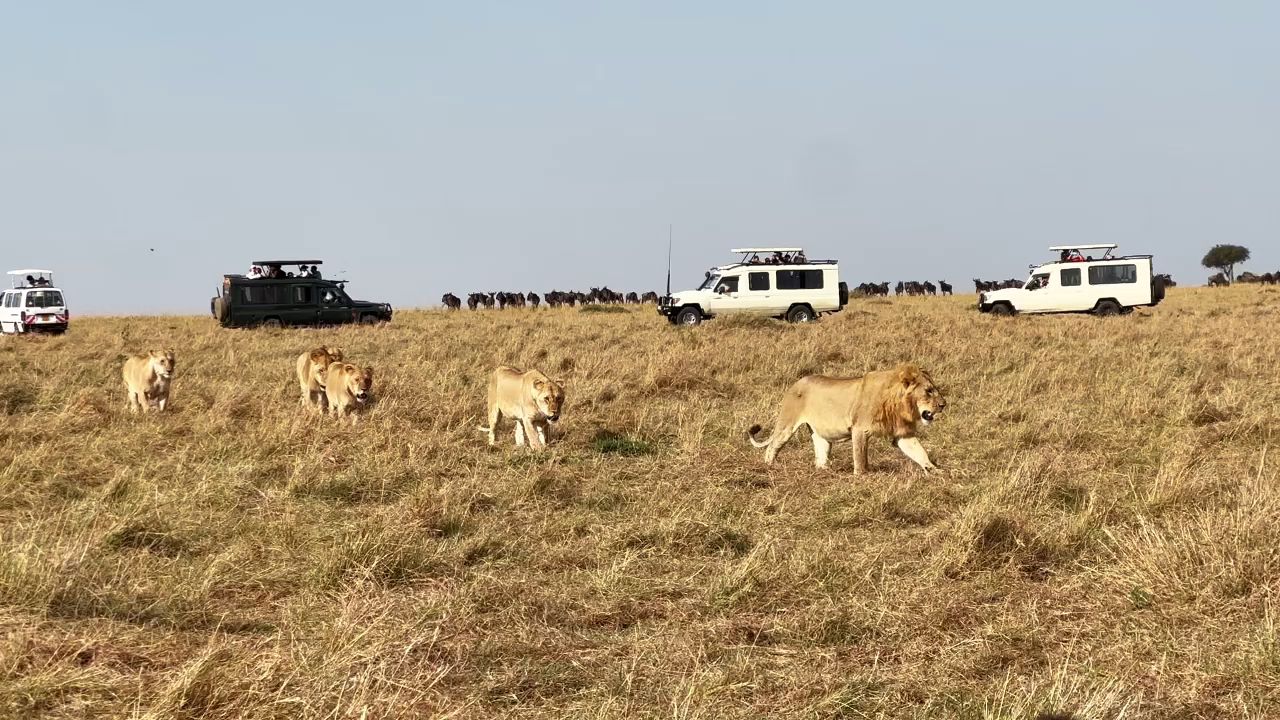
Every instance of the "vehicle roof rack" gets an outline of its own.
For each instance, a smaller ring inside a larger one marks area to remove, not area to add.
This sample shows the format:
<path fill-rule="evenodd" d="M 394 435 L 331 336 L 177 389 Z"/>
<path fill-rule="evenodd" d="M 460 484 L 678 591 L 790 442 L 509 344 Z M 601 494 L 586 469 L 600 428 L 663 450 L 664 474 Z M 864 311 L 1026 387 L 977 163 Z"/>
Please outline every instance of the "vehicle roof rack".
<path fill-rule="evenodd" d="M 779 248 L 769 247 L 767 248 L 747 248 L 731 249 L 731 253 L 739 254 L 769 252 L 787 252 L 794 253 L 803 251 L 803 248 L 793 247 L 787 247 Z"/>
<path fill-rule="evenodd" d="M 12 289 L 24 289 L 30 287 L 24 283 L 26 278 L 32 276 L 38 276 L 46 282 L 42 285 L 32 286 L 44 289 L 48 289 L 52 287 L 52 280 L 53 272 L 49 270 L 35 269 L 20 269 L 6 272 L 11 278 L 11 283 Z"/>
<path fill-rule="evenodd" d="M 251 265 L 277 265 L 281 266 L 286 265 L 314 265 L 323 264 L 322 260 L 269 260 L 265 261 L 259 260 L 251 261 Z"/>
<path fill-rule="evenodd" d="M 1114 249 L 1119 246 L 1116 244 L 1083 244 L 1079 245 L 1070 245 L 1050 246 L 1048 250 L 1058 252 L 1065 250 L 1081 250 L 1104 249 Z"/>

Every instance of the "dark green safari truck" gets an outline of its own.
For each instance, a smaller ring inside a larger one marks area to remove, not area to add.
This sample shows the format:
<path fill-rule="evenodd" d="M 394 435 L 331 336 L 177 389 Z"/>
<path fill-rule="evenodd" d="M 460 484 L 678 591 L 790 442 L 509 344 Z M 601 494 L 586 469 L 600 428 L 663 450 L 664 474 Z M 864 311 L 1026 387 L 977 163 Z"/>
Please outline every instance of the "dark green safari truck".
<path fill-rule="evenodd" d="M 329 280 L 322 277 L 318 267 L 323 262 L 318 260 L 272 260 L 253 262 L 250 274 L 224 274 L 219 294 L 211 299 L 210 311 L 223 327 L 272 327 L 330 325 L 349 323 L 373 324 L 392 321 L 392 308 L 390 304 L 353 300 L 345 293 L 345 280 Z"/>

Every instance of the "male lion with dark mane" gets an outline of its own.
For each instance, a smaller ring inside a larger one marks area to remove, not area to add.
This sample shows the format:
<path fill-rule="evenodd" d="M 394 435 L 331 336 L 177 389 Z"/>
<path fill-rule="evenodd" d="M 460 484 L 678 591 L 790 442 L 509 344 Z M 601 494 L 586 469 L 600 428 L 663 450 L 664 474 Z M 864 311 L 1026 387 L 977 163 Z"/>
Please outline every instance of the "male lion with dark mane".
<path fill-rule="evenodd" d="M 827 467 L 831 443 L 853 439 L 855 474 L 867 471 L 867 440 L 873 435 L 887 438 L 910 459 L 926 471 L 936 468 L 917 437 L 918 426 L 928 424 L 946 408 L 946 401 L 928 374 L 913 364 L 904 364 L 890 370 L 875 371 L 858 378 L 842 378 L 814 375 L 801 378 L 784 395 L 772 437 L 764 440 L 756 439 L 762 427 L 754 424 L 748 432 L 752 446 L 766 448 L 765 461 L 772 463 L 778 451 L 802 425 L 809 425 L 814 446 L 816 467 Z"/>

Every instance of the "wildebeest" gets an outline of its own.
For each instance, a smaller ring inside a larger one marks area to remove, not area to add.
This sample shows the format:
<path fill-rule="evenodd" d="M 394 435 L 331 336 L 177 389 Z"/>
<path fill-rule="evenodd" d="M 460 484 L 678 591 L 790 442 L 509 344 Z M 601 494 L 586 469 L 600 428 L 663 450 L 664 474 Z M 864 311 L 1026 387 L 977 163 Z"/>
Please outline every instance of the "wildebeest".
<path fill-rule="evenodd" d="M 659 296 L 657 292 L 653 291 L 649 291 L 644 293 L 641 297 L 641 302 L 646 303 L 650 303 L 657 304 L 659 301 Z"/>
<path fill-rule="evenodd" d="M 527 295 L 527 299 L 530 306 L 535 309 L 539 307 L 541 300 L 538 294 L 530 291 Z"/>
<path fill-rule="evenodd" d="M 1209 277 L 1207 283 L 1209 287 L 1223 287 L 1228 286 L 1230 282 L 1224 273 L 1220 272 Z"/>
<path fill-rule="evenodd" d="M 626 293 L 625 298 L 625 302 L 629 304 L 639 304 L 640 300 L 639 295 L 633 291 Z"/>
<path fill-rule="evenodd" d="M 442 303 L 447 309 L 454 310 L 460 309 L 461 305 L 461 300 L 456 296 L 451 293 L 445 293 L 442 297 Z"/>
<path fill-rule="evenodd" d="M 953 289 L 952 285 L 948 283 L 944 280 L 940 280 L 938 285 L 940 293 L 943 295 L 953 295 Z"/>
<path fill-rule="evenodd" d="M 853 296 L 860 297 L 888 296 L 890 284 L 887 281 L 882 283 L 860 283 L 852 292 Z"/>

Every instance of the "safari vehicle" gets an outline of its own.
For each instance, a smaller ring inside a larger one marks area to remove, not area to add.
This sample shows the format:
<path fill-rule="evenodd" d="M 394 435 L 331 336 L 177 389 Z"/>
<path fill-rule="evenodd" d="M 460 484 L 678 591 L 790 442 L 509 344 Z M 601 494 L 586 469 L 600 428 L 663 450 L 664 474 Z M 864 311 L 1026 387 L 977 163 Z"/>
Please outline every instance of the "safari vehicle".
<path fill-rule="evenodd" d="M 1153 274 L 1152 255 L 1114 256 L 1116 244 L 1092 244 L 1073 246 L 1053 246 L 1048 249 L 1059 254 L 1055 261 L 1031 267 L 1032 274 L 1024 286 L 980 293 L 978 307 L 981 312 L 999 315 L 1012 315 L 1018 313 L 1091 313 L 1102 316 L 1131 313 L 1134 307 L 1157 305 L 1166 296 L 1163 279 Z M 1094 258 L 1090 251 L 1103 251 L 1100 258 Z"/>
<path fill-rule="evenodd" d="M 53 284 L 52 271 L 35 269 L 24 269 L 7 272 L 11 279 L 11 288 L 4 291 L 0 306 L 0 332 L 7 334 L 42 332 L 61 334 L 67 331 L 69 324 L 69 314 L 63 293 Z"/>
<path fill-rule="evenodd" d="M 743 248 L 730 251 L 742 255 L 740 262 L 711 268 L 698 288 L 667 295 L 659 300 L 658 312 L 674 324 L 690 326 L 699 324 L 704 320 L 727 314 L 755 315 L 783 319 L 795 323 L 808 323 L 827 313 L 839 312 L 847 305 L 849 296 L 847 284 L 839 280 L 839 266 L 837 260 L 808 260 L 801 248 Z"/>
<path fill-rule="evenodd" d="M 345 293 L 345 280 L 328 280 L 320 277 L 318 266 L 323 262 L 316 260 L 270 260 L 254 261 L 251 275 L 229 274 L 224 276 L 218 295 L 211 299 L 210 311 L 223 327 L 270 327 L 390 322 L 393 310 L 389 304 L 353 300 Z M 313 268 L 312 273 L 304 273 L 302 268 Z M 299 272 L 285 270 L 296 266 Z"/>

